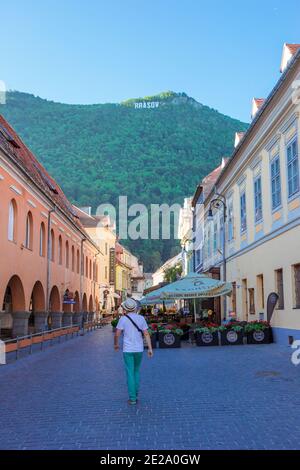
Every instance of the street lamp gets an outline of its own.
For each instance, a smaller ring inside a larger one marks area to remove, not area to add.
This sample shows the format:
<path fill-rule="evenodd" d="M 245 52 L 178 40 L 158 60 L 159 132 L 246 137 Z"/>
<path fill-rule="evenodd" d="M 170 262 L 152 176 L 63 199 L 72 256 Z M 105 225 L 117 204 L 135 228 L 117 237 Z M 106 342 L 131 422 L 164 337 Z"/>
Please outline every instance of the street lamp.
<path fill-rule="evenodd" d="M 213 220 L 213 209 L 219 210 L 223 209 L 223 223 L 222 246 L 222 255 L 223 261 L 222 259 L 223 269 L 223 281 L 226 282 L 226 255 L 225 251 L 226 245 L 226 237 L 225 226 L 227 215 L 227 209 L 226 200 L 225 196 L 220 194 L 216 194 L 216 196 L 211 200 L 208 212 L 207 218 L 208 222 Z M 227 308 L 226 295 L 224 295 L 223 304 L 224 314 L 225 319 L 226 317 L 226 310 Z"/>

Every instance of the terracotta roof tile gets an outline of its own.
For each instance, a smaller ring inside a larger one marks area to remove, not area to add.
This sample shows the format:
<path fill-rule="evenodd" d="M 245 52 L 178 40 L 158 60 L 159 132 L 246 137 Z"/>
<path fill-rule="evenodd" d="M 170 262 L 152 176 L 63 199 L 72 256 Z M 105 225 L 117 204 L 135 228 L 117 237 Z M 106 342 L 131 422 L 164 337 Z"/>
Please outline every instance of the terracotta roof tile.
<path fill-rule="evenodd" d="M 300 47 L 300 44 L 286 44 L 286 46 L 289 50 L 292 55 L 293 55 L 297 52 Z"/>
<path fill-rule="evenodd" d="M 201 185 L 203 189 L 204 199 L 209 195 L 215 184 L 221 172 L 226 165 L 229 159 L 225 158 L 223 163 L 216 168 L 209 174 L 203 179 Z"/>
<path fill-rule="evenodd" d="M 81 228 L 83 228 L 73 209 L 72 205 L 65 195 L 60 187 L 36 158 L 33 153 L 29 150 L 15 131 L 7 122 L 1 114 L 0 117 L 0 144 L 10 155 L 34 181 L 41 190 L 44 193 L 76 223 Z"/>
<path fill-rule="evenodd" d="M 255 103 L 259 109 L 260 107 L 261 105 L 262 107 L 263 102 L 264 104 L 265 99 L 261 98 L 254 98 Z"/>

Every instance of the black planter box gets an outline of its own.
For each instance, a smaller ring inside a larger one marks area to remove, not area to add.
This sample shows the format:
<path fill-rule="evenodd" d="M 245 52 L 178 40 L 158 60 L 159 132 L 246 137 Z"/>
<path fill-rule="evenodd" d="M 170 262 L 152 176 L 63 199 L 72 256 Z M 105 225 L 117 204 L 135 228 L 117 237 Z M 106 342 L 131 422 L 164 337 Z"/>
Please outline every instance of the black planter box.
<path fill-rule="evenodd" d="M 188 329 L 184 328 L 186 329 L 183 329 L 183 334 L 180 338 L 182 339 L 180 340 L 189 340 L 189 331 L 190 331 L 188 327 Z"/>
<path fill-rule="evenodd" d="M 219 345 L 219 341 L 218 332 L 208 333 L 195 332 L 196 345 L 199 346 L 217 346 Z"/>
<path fill-rule="evenodd" d="M 152 348 L 156 348 L 157 346 L 157 333 L 155 333 L 151 335 L 151 340 Z"/>
<path fill-rule="evenodd" d="M 254 331 L 250 332 L 247 333 L 247 344 L 269 344 L 273 342 L 272 333 L 272 332 L 271 328 L 267 328 L 263 330 Z"/>
<path fill-rule="evenodd" d="M 221 331 L 221 345 L 242 345 L 243 343 L 243 339 L 244 335 L 243 331 L 238 332 L 228 329 L 230 330 L 225 331 Z"/>
<path fill-rule="evenodd" d="M 181 346 L 181 340 L 179 335 L 172 333 L 174 332 L 166 333 L 159 332 L 158 336 L 159 340 L 159 348 L 180 348 Z"/>
<path fill-rule="evenodd" d="M 153 333 L 155 334 L 150 335 L 152 347 L 153 349 L 157 347 L 157 333 Z M 144 343 L 144 347 L 146 348 L 148 347 L 145 338 L 143 339 Z"/>

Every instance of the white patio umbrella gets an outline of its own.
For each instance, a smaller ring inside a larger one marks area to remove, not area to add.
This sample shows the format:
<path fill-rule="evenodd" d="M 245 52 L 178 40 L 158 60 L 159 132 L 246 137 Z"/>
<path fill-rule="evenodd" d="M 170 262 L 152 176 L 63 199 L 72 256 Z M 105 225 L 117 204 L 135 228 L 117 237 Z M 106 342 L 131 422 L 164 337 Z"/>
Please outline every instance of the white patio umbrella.
<path fill-rule="evenodd" d="M 231 283 L 223 282 L 225 281 L 216 280 L 206 275 L 192 272 L 183 278 L 174 282 L 146 295 L 142 300 L 143 304 L 149 304 L 149 305 L 161 302 L 165 300 L 188 299 L 194 299 L 194 310 L 195 322 L 196 320 L 196 298 L 212 298 L 224 295 L 230 295 L 232 291 L 232 287 Z"/>

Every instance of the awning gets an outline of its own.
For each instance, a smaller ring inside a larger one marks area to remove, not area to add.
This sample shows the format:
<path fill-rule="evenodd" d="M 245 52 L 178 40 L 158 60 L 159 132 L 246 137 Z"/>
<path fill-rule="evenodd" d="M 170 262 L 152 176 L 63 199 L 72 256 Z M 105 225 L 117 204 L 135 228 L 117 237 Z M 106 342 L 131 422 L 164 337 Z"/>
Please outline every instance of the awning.
<path fill-rule="evenodd" d="M 223 282 L 225 281 L 216 280 L 203 274 L 189 273 L 188 275 L 181 279 L 165 286 L 152 293 L 147 294 L 142 300 L 142 304 L 152 304 L 161 302 L 168 299 L 185 299 L 208 298 L 216 297 L 224 295 L 230 295 L 232 291 L 232 287 L 231 283 Z"/>

